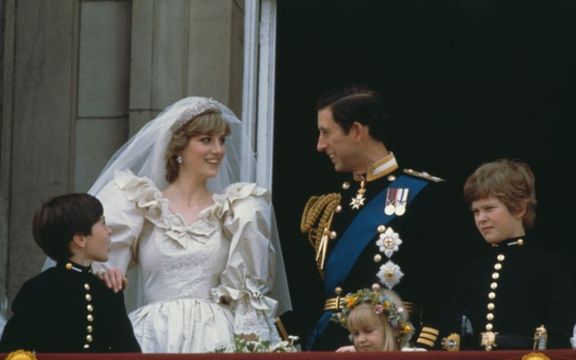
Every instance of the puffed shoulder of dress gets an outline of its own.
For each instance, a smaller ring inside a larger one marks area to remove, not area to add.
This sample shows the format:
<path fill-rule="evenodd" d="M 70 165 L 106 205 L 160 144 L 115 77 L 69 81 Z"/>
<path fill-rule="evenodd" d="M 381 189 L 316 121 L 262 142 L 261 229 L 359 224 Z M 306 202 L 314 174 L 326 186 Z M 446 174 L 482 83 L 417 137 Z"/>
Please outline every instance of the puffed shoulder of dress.
<path fill-rule="evenodd" d="M 259 200 L 264 204 L 268 203 L 268 192 L 252 183 L 235 183 L 228 186 L 222 194 L 213 194 L 214 204 L 200 212 L 198 221 L 188 225 L 181 216 L 170 211 L 168 201 L 152 180 L 146 177 L 138 177 L 128 170 L 117 170 L 112 181 L 108 184 L 96 195 L 103 203 L 108 225 L 113 229 L 111 250 L 117 249 L 107 264 L 95 264 L 95 270 L 102 271 L 109 267 L 117 267 L 126 271 L 131 261 L 130 249 L 134 250 L 137 246 L 145 219 L 165 233 L 166 237 L 185 247 L 188 237 L 196 235 L 195 239 L 207 239 L 217 228 L 218 224 L 223 217 L 232 218 L 246 211 L 234 211 L 235 204 L 251 203 L 250 199 Z"/>
<path fill-rule="evenodd" d="M 159 218 L 168 213 L 168 201 L 152 181 L 152 180 L 146 177 L 138 177 L 128 170 L 116 170 L 113 182 L 120 190 L 126 193 L 127 199 L 135 202 L 138 207 L 146 210 L 146 217 L 150 219 Z M 254 183 L 249 183 L 239 182 L 231 184 L 225 189 L 223 193 L 214 195 L 215 205 L 221 205 L 215 207 L 214 212 L 219 215 L 226 211 L 230 210 L 234 203 L 252 196 L 263 197 L 269 201 L 269 193 L 266 189 L 259 187 Z"/>
<path fill-rule="evenodd" d="M 208 221 L 198 221 L 188 226 L 180 216 L 170 211 L 168 201 L 154 183 L 148 177 L 138 177 L 130 171 L 117 170 L 113 182 L 119 197 L 124 197 L 142 212 L 143 216 L 155 225 L 167 231 L 166 235 L 181 243 L 186 232 L 201 235 L 208 236 L 215 230 L 213 224 Z M 248 201 L 253 197 L 262 198 L 265 202 L 269 202 L 269 192 L 253 183 L 233 183 L 226 188 L 222 194 L 213 194 L 215 204 L 203 210 L 198 218 L 206 220 L 213 216 L 220 219 L 228 215 L 234 216 L 234 209 L 236 204 Z M 107 191 L 107 186 L 102 192 Z"/>

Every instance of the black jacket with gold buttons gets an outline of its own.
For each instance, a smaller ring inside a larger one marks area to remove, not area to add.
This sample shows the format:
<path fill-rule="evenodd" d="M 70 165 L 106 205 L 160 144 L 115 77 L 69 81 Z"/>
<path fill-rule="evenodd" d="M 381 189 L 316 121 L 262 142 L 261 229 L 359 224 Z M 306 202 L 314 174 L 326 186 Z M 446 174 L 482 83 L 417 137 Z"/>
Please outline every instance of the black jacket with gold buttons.
<path fill-rule="evenodd" d="M 42 352 L 140 352 L 140 347 L 134 335 L 131 323 L 127 315 L 122 292 L 116 293 L 106 287 L 103 281 L 93 274 L 89 268 L 68 262 L 62 263 L 41 273 L 23 284 L 12 305 L 13 315 L 7 323 L 0 341 L 0 352 L 8 352 L 20 349 Z"/>
<path fill-rule="evenodd" d="M 571 272 L 563 258 L 535 244 L 535 239 L 528 237 L 507 240 L 490 249 L 490 253 L 465 267 L 457 284 L 456 294 L 452 305 L 445 315 L 442 337 L 452 333 L 459 334 L 463 342 L 462 349 L 483 349 L 490 350 L 524 348 L 531 349 L 534 344 L 534 336 L 537 328 L 543 325 L 547 332 L 547 348 L 570 348 L 569 339 L 572 335 L 572 329 L 576 321 L 576 297 Z M 463 316 L 469 319 L 472 329 L 472 334 L 463 327 Z M 495 335 L 490 342 L 482 343 L 482 333 Z"/>

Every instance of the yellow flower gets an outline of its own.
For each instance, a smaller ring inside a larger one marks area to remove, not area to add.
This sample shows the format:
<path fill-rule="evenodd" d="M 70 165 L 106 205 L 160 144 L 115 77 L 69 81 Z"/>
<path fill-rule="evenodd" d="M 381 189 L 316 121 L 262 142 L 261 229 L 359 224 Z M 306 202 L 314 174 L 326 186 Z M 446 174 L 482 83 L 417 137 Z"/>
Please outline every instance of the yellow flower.
<path fill-rule="evenodd" d="M 347 296 L 346 299 L 346 305 L 348 308 L 352 308 L 356 303 L 358 299 L 356 296 Z"/>

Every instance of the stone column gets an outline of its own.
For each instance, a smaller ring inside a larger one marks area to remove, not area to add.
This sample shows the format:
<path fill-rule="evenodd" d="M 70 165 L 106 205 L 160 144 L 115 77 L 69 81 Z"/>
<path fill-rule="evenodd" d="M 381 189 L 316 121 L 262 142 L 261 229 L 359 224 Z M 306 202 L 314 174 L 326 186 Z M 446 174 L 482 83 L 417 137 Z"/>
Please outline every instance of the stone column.
<path fill-rule="evenodd" d="M 3 112 L 3 125 L 8 125 L 11 129 L 9 149 L 11 159 L 2 167 L 7 166 L 8 205 L 8 296 L 12 299 L 24 280 L 39 272 L 44 256 L 32 240 L 31 223 L 34 210 L 49 197 L 70 191 L 73 183 L 74 127 L 76 111 L 77 43 L 78 31 L 77 22 L 78 2 L 72 1 L 48 0 L 44 1 L 18 0 L 13 2 L 10 24 L 12 47 L 6 55 L 5 64 L 9 62 L 13 68 L 4 70 L 4 75 L 10 78 L 3 94 L 6 107 Z"/>
<path fill-rule="evenodd" d="M 130 130 L 132 134 L 165 107 L 186 96 L 205 96 L 212 97 L 230 106 L 235 113 L 240 114 L 242 101 L 243 41 L 243 20 L 244 2 L 235 0 L 173 0 L 169 1 L 144 0 L 133 3 L 132 48 L 132 58 L 130 96 Z"/>
<path fill-rule="evenodd" d="M 67 192 L 87 190 L 112 154 L 137 130 L 166 106 L 183 97 L 192 95 L 211 96 L 230 106 L 237 114 L 241 114 L 243 54 L 243 0 L 69 0 L 4 0 L 0 6 L 2 30 L 1 77 L 0 168 L 0 301 L 5 292 L 11 300 L 23 282 L 39 272 L 45 257 L 33 241 L 31 227 L 33 213 L 47 198 Z"/>

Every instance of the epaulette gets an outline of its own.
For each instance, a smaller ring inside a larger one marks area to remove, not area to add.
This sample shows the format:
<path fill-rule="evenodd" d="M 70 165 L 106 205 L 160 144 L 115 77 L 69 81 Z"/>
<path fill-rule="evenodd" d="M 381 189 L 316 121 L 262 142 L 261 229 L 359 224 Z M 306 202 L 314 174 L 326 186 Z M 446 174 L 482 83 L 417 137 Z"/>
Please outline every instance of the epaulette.
<path fill-rule="evenodd" d="M 440 182 L 445 181 L 444 179 L 434 176 L 431 175 L 426 172 L 414 171 L 416 170 L 410 169 L 406 169 L 402 170 L 407 174 L 413 176 L 425 179 L 434 182 Z"/>

